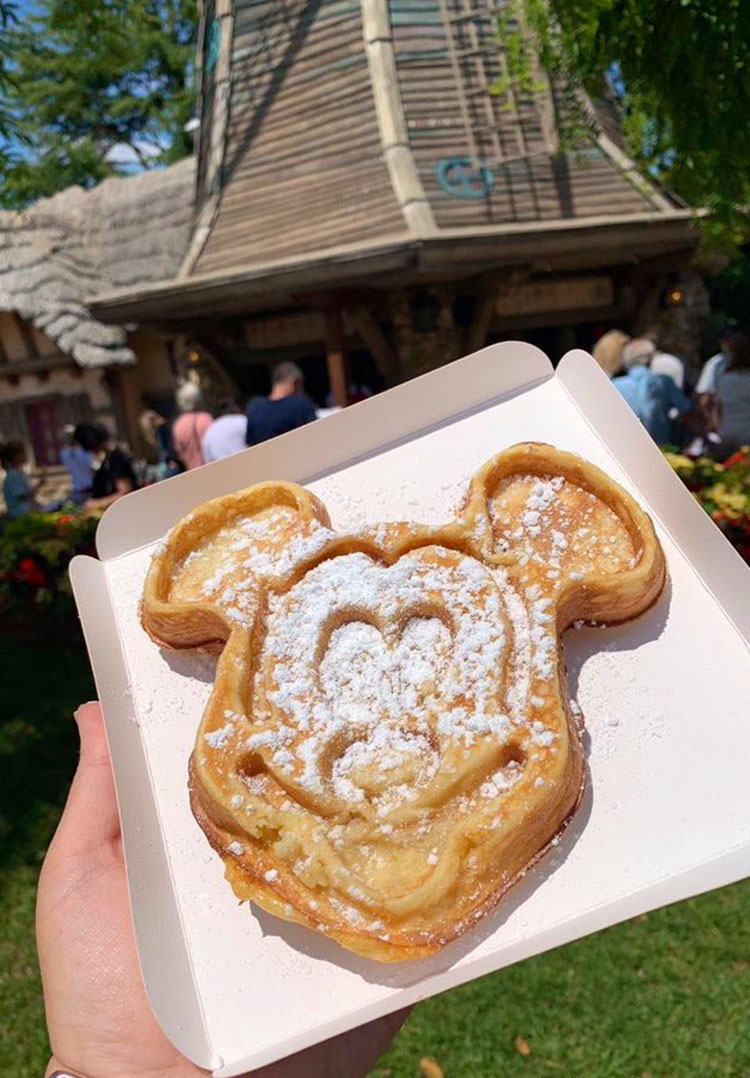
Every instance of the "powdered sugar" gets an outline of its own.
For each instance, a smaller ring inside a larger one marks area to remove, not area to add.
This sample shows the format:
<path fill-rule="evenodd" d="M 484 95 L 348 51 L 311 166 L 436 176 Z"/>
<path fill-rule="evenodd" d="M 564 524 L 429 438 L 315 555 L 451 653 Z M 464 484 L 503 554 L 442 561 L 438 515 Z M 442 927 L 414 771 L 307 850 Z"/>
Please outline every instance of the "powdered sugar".
<path fill-rule="evenodd" d="M 491 574 L 474 559 L 429 547 L 403 556 L 395 565 L 387 568 L 363 554 L 344 555 L 319 564 L 275 604 L 268 625 L 266 651 L 271 670 L 268 697 L 281 721 L 268 736 L 277 739 L 283 726 L 299 734 L 290 771 L 301 785 L 320 792 L 328 782 L 336 796 L 353 803 L 371 797 L 379 811 L 416 796 L 415 791 L 430 782 L 439 769 L 442 752 L 437 742 L 473 744 L 477 737 L 491 735 L 502 741 L 510 726 L 503 704 L 507 641 L 503 596 Z M 320 762 L 334 741 L 338 746 L 328 778 L 320 771 Z M 310 657 L 321 653 L 318 669 Z M 285 762 L 276 756 L 274 762 L 285 769 Z"/>
<path fill-rule="evenodd" d="M 555 477 L 548 480 L 539 479 L 533 485 L 526 504 L 530 509 L 543 511 L 553 504 L 557 495 L 563 484 L 564 480 L 560 477 Z"/>
<path fill-rule="evenodd" d="M 517 553 L 521 567 L 533 565 L 545 570 L 546 579 L 557 581 L 564 574 L 569 580 L 581 580 L 588 571 L 611 572 L 632 568 L 635 563 L 631 540 L 627 529 L 612 510 L 592 492 L 560 476 L 544 479 L 530 475 L 513 477 L 512 484 L 490 500 L 490 510 L 498 536 Z M 524 500 L 519 510 L 519 489 Z M 507 490 L 511 490 L 511 501 L 507 500 Z"/>
<path fill-rule="evenodd" d="M 219 606 L 234 623 L 242 627 L 249 627 L 257 602 L 259 584 L 263 582 L 285 577 L 299 566 L 320 554 L 330 542 L 337 538 L 337 534 L 314 518 L 302 521 L 291 507 L 280 506 L 251 516 L 240 516 L 210 536 L 195 550 L 190 552 L 177 567 L 176 584 L 178 589 L 182 581 L 196 580 L 203 598 Z"/>
<path fill-rule="evenodd" d="M 234 730 L 234 723 L 230 721 L 225 724 L 222 728 L 205 734 L 204 739 L 211 748 L 218 749 L 224 748 L 229 742 Z"/>
<path fill-rule="evenodd" d="M 331 541 L 337 538 L 336 533 L 320 524 L 317 520 L 313 519 L 308 523 L 307 530 L 288 540 L 280 547 L 276 545 L 269 545 L 267 549 L 254 549 L 242 563 L 243 569 L 248 570 L 258 577 L 282 577 L 287 575 L 302 563 L 311 559 L 321 552 Z M 251 520 L 242 530 L 247 534 L 255 522 Z M 272 531 L 266 541 L 276 538 Z"/>
<path fill-rule="evenodd" d="M 347 860 L 344 896 L 363 906 L 371 899 L 352 879 L 366 880 L 379 854 L 370 850 L 416 840 L 430 866 L 438 865 L 444 839 L 439 829 L 442 792 L 459 778 L 463 786 L 450 802 L 461 816 L 480 810 L 489 827 L 501 825 L 503 798 L 522 778 L 528 765 L 557 750 L 557 729 L 548 725 L 557 697 L 558 636 L 555 596 L 580 570 L 582 545 L 595 541 L 599 521 L 592 537 L 577 533 L 569 499 L 578 490 L 561 478 L 519 477 L 507 486 L 510 524 L 494 543 L 518 558 L 520 569 L 502 569 L 440 544 L 416 548 L 390 564 L 366 553 L 333 554 L 339 534 L 285 506 L 233 521 L 181 566 L 204 596 L 242 626 L 262 625 L 248 716 L 225 711 L 226 725 L 205 735 L 209 748 L 224 749 L 231 741 L 261 758 L 259 773 L 240 775 L 249 794 L 262 798 L 268 810 L 277 809 L 280 786 L 288 791 L 287 810 L 319 813 L 307 851 L 320 844 L 334 857 Z M 323 860 L 293 852 L 287 863 L 308 887 L 331 874 Z M 406 534 L 404 525 L 380 523 L 361 530 L 360 537 L 383 547 Z M 285 839 L 269 838 L 281 850 L 295 828 L 274 819 L 268 826 Z M 504 745 L 521 754 L 499 767 L 491 754 Z M 254 813 L 253 797 L 232 796 L 231 808 Z M 348 822 L 342 825 L 329 820 L 333 798 Z M 491 512 L 504 513 L 503 491 L 491 503 Z M 361 914 L 341 902 L 342 917 L 355 920 Z M 474 787 L 470 777 L 475 760 L 483 761 Z M 237 721 L 247 726 L 240 739 Z"/>

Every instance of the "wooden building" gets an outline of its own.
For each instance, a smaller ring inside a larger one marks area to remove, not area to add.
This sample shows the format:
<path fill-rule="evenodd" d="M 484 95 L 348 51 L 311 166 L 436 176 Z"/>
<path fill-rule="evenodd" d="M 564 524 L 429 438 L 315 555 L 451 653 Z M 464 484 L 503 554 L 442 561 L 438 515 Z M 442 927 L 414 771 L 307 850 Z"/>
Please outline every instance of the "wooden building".
<path fill-rule="evenodd" d="M 127 286 L 102 289 L 88 301 L 95 318 L 112 325 L 137 324 L 186 333 L 218 360 L 244 394 L 263 390 L 269 363 L 292 357 L 306 364 L 309 387 L 321 404 L 329 392 L 344 403 L 351 382 L 373 386 L 427 369 L 500 337 L 526 336 L 557 356 L 572 344 L 590 345 L 597 326 L 618 323 L 636 329 L 639 317 L 659 318 L 661 291 L 684 272 L 697 242 L 689 211 L 639 172 L 622 147 L 612 108 L 578 99 L 588 125 L 569 147 L 560 141 L 561 122 L 571 103 L 539 74 L 534 91 L 522 96 L 507 87 L 505 58 L 497 37 L 498 0 L 204 0 L 200 51 L 200 120 L 192 233 L 177 273 Z"/>
<path fill-rule="evenodd" d="M 691 310 L 671 311 L 661 297 L 700 293 L 700 280 L 688 268 L 697 242 L 690 212 L 640 173 L 623 149 L 613 108 L 579 100 L 587 125 L 572 142 L 560 139 L 572 103 L 538 72 L 533 92 L 521 96 L 508 87 L 505 58 L 497 37 L 498 0 L 204 0 L 198 60 L 200 121 L 195 158 L 163 170 L 105 182 L 88 192 L 74 187 L 21 213 L 0 213 L 0 440 L 22 438 L 37 465 L 58 462 L 63 425 L 96 417 L 140 451 L 139 412 L 146 405 L 171 415 L 176 381 L 190 373 L 218 395 L 264 393 L 271 364 L 293 358 L 304 366 L 308 390 L 319 404 L 347 402 L 353 390 L 377 389 L 505 337 L 525 337 L 557 357 L 574 344 L 590 346 L 598 329 L 614 324 L 641 331 L 657 321 L 698 341 Z"/>

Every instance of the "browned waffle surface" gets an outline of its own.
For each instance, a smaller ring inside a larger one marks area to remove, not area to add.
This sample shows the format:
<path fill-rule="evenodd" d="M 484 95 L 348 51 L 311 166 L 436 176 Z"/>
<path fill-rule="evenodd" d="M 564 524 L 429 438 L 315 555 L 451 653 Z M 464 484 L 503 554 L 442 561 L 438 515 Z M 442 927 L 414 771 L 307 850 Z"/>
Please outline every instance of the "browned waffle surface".
<path fill-rule="evenodd" d="M 579 803 L 585 773 L 579 731 L 569 709 L 559 639 L 574 619 L 620 622 L 638 615 L 658 597 L 665 579 L 664 559 L 650 520 L 629 495 L 595 466 L 549 446 L 524 443 L 494 457 L 472 479 L 460 514 L 443 527 L 387 522 L 349 536 L 333 531 L 324 506 L 305 489 L 289 482 L 267 483 L 206 503 L 175 527 L 154 557 L 141 605 L 144 628 L 162 646 L 222 649 L 213 693 L 200 725 L 191 762 L 190 797 L 196 819 L 225 863 L 227 877 L 238 897 L 332 937 L 349 949 L 385 962 L 431 954 L 478 921 L 559 833 Z"/>

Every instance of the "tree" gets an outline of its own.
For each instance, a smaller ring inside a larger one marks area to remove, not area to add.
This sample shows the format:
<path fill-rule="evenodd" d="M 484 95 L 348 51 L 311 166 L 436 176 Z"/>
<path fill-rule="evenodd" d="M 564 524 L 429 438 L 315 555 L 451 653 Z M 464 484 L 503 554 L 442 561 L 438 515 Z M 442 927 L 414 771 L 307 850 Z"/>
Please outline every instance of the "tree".
<path fill-rule="evenodd" d="M 16 208 L 73 184 L 91 186 L 106 176 L 169 163 L 192 150 L 185 125 L 192 115 L 194 100 L 192 81 L 197 18 L 195 0 L 45 0 L 17 27 L 6 27 L 5 38 L 7 79 L 0 86 L 0 116 L 6 115 L 4 168 L 0 181 L 0 205 Z"/>
<path fill-rule="evenodd" d="M 657 179 L 692 206 L 711 211 L 706 223 L 710 238 L 725 243 L 737 242 L 750 234 L 750 140 L 746 135 L 750 106 L 750 0 L 509 0 L 499 34 L 512 55 L 511 77 L 529 87 L 532 49 L 540 54 L 543 66 L 558 85 L 586 90 L 592 97 L 600 97 L 605 83 L 619 102 L 630 154 Z"/>
<path fill-rule="evenodd" d="M 12 30 L 17 22 L 17 5 L 9 0 L 0 0 L 0 95 L 6 90 L 9 84 L 9 67 Z M 0 96 L 0 138 L 9 138 L 12 128 L 12 119 L 8 114 L 3 97 Z"/>

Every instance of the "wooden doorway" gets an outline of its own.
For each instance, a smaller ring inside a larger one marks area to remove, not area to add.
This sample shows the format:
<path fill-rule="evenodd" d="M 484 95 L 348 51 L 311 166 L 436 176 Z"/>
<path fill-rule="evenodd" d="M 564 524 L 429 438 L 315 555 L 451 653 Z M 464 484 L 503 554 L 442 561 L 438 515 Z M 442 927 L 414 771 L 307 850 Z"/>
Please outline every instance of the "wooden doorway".
<path fill-rule="evenodd" d="M 48 467 L 60 464 L 60 454 L 62 447 L 62 423 L 57 402 L 53 399 L 33 401 L 24 405 L 24 409 L 36 465 L 40 467 Z"/>

